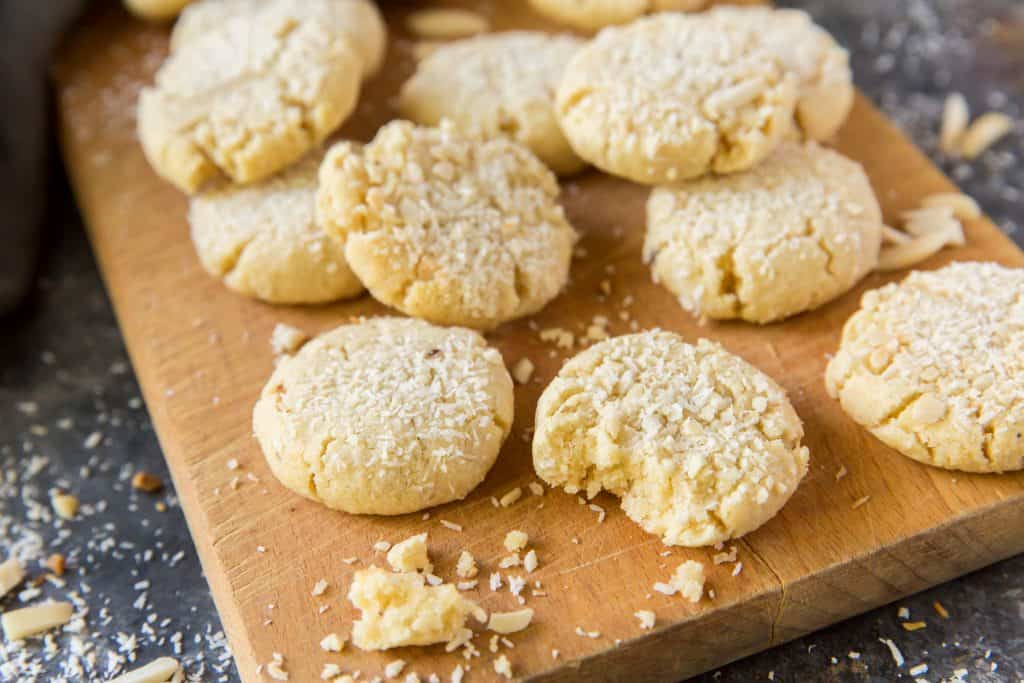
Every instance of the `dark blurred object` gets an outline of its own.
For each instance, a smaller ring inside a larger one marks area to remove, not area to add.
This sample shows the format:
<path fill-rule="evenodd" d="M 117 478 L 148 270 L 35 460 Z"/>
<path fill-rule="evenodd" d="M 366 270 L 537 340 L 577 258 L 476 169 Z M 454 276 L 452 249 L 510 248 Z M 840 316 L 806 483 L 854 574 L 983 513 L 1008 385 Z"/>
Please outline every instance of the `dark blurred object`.
<path fill-rule="evenodd" d="M 4 113 L 0 120 L 0 245 L 0 317 L 11 312 L 27 293 L 37 260 L 45 195 L 45 168 L 49 151 L 47 70 L 51 53 L 64 31 L 83 6 L 86 0 L 0 0 L 0 91 L 4 99 Z"/>

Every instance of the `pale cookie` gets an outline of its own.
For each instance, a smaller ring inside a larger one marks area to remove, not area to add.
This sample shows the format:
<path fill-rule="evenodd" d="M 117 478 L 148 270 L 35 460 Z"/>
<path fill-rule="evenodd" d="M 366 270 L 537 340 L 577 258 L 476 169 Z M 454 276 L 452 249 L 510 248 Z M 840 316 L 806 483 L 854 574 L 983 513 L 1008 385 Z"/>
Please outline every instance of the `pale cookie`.
<path fill-rule="evenodd" d="M 955 263 L 936 271 L 911 273 L 904 281 L 865 293 L 860 310 L 847 321 L 837 353 L 827 367 L 825 379 L 829 394 L 838 399 L 845 412 L 886 444 L 910 458 L 941 468 L 975 472 L 998 472 L 1024 469 L 1024 275 L 1024 271 L 987 263 Z"/>
<path fill-rule="evenodd" d="M 478 334 L 467 329 L 437 327 L 422 321 L 400 318 L 378 318 L 336 328 L 308 342 L 295 355 L 283 359 L 264 388 L 253 412 L 253 429 L 272 471 L 287 488 L 328 507 L 352 513 L 397 515 L 464 498 L 486 476 L 508 434 L 513 416 L 513 384 L 500 355 Z"/>
<path fill-rule="evenodd" d="M 570 60 L 557 93 L 556 110 L 565 133 L 577 155 L 606 171 L 641 183 L 658 184 L 696 177 L 709 172 L 728 173 L 748 169 L 769 155 L 792 126 L 798 81 L 762 42 L 760 32 L 740 22 L 730 25 L 701 14 L 693 15 L 666 13 L 637 20 L 628 26 L 607 28 Z"/>
<path fill-rule="evenodd" d="M 436 125 L 444 118 L 451 119 L 460 130 L 476 132 L 485 137 L 506 135 L 525 145 L 558 174 L 570 174 L 578 171 L 585 165 L 569 145 L 554 114 L 554 93 L 567 63 L 583 43 L 580 39 L 569 36 L 553 36 L 538 32 L 506 32 L 471 38 L 441 46 L 421 61 L 412 77 L 404 84 L 400 93 L 399 106 L 403 116 L 421 124 Z"/>
<path fill-rule="evenodd" d="M 567 280 L 575 234 L 557 201 L 558 185 L 554 175 L 526 148 L 506 138 L 480 140 L 458 135 L 446 121 L 440 128 L 416 127 L 402 120 L 382 126 L 373 141 L 360 150 L 348 142 L 334 146 L 321 166 L 317 208 L 321 225 L 345 242 L 345 256 L 352 269 L 376 299 L 411 315 L 439 323 L 490 329 L 503 322 L 538 311 L 559 292 Z"/>
<path fill-rule="evenodd" d="M 832 137 L 844 123 L 852 108 L 855 95 L 848 54 L 827 31 L 816 24 L 806 12 L 793 9 L 774 9 L 767 7 L 741 7 L 719 6 L 708 11 L 708 18 L 727 27 L 743 25 L 759 32 L 765 46 L 781 61 L 783 66 L 798 77 L 799 84 L 795 118 L 798 127 L 806 139 L 823 140 Z"/>
<path fill-rule="evenodd" d="M 345 36 L 325 22 L 304 16 L 293 0 L 269 0 L 253 11 L 241 12 L 171 54 L 156 75 L 155 84 L 141 91 L 138 108 L 138 133 L 145 154 L 157 173 L 190 194 L 204 183 L 224 174 L 236 183 L 256 182 L 295 162 L 332 132 L 353 111 L 359 87 L 361 61 Z"/>
<path fill-rule="evenodd" d="M 608 25 L 627 23 L 645 14 L 670 10 L 685 11 L 696 11 L 701 9 L 707 4 L 707 0 L 529 0 L 530 4 L 536 11 L 553 20 L 586 31 L 594 31 Z"/>
<path fill-rule="evenodd" d="M 697 316 L 719 319 L 739 318 L 760 323 L 778 320 L 822 305 L 850 289 L 877 265 L 883 226 L 880 207 L 861 165 L 813 142 L 785 144 L 767 160 L 748 172 L 653 189 L 647 203 L 647 232 L 643 253 L 655 279 L 675 294 L 683 307 Z"/>
<path fill-rule="evenodd" d="M 329 235 L 316 223 L 315 210 L 318 167 L 323 155 L 313 154 L 269 179 L 253 185 L 237 186 L 226 183 L 191 197 L 189 212 L 192 239 L 201 262 L 207 271 L 223 280 L 227 286 L 241 294 L 273 303 L 321 303 L 358 295 L 363 288 L 345 261 L 343 244 Z"/>
<path fill-rule="evenodd" d="M 541 396 L 537 408 L 533 452 L 534 466 L 541 479 L 570 493 L 585 492 L 590 498 L 603 489 L 621 497 L 625 513 L 650 533 L 658 535 L 669 545 L 704 546 L 743 536 L 771 519 L 791 496 L 807 471 L 809 456 L 802 444 L 803 426 L 781 387 L 760 371 L 706 339 L 692 346 L 671 332 L 653 331 L 610 339 L 593 346 L 569 360 Z"/>
<path fill-rule="evenodd" d="M 151 21 L 159 21 L 171 19 L 178 15 L 191 0 L 124 0 L 124 4 L 129 11 L 140 18 Z"/>
<path fill-rule="evenodd" d="M 337 32 L 346 36 L 361 60 L 363 76 L 367 77 L 376 74 L 384 60 L 387 44 L 386 26 L 375 3 L 370 0 L 291 0 L 293 8 L 304 18 L 323 22 Z M 220 27 L 239 13 L 263 7 L 281 0 L 197 0 L 184 9 L 175 25 L 170 40 L 171 50 L 177 50 L 187 43 Z"/>

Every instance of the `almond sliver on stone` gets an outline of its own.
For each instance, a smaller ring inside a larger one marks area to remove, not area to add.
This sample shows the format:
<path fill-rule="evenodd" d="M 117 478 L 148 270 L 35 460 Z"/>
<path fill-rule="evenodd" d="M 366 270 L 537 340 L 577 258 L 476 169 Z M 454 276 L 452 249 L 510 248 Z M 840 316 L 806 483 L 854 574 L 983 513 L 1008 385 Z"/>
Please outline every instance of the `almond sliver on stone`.
<path fill-rule="evenodd" d="M 980 155 L 1013 129 L 1014 121 L 1008 115 L 997 112 L 989 112 L 976 119 L 964 133 L 959 144 L 960 153 L 968 159 L 973 159 Z"/>
<path fill-rule="evenodd" d="M 178 661 L 170 657 L 161 657 L 144 666 L 126 673 L 108 682 L 111 683 L 164 683 L 173 677 L 179 670 Z"/>
<path fill-rule="evenodd" d="M 30 636 L 35 635 L 65 624 L 70 621 L 73 611 L 71 603 L 65 602 L 47 602 L 3 613 L 0 617 L 0 624 L 7 640 L 11 641 L 20 640 Z"/>

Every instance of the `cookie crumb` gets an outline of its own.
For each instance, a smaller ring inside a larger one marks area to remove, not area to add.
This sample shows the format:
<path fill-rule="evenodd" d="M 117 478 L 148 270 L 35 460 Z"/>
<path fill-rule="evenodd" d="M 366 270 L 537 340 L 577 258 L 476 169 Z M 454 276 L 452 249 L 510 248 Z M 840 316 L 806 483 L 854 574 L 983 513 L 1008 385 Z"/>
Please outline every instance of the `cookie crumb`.
<path fill-rule="evenodd" d="M 270 340 L 270 344 L 274 355 L 289 355 L 294 353 L 309 340 L 309 335 L 300 329 L 291 325 L 284 323 L 277 323 L 272 332 Z"/>
<path fill-rule="evenodd" d="M 529 538 L 525 532 L 518 530 L 512 530 L 507 533 L 504 540 L 504 547 L 510 552 L 516 552 L 525 548 L 528 542 Z"/>
<path fill-rule="evenodd" d="M 515 364 L 511 373 L 516 382 L 521 385 L 528 383 L 534 373 L 535 367 L 532 361 L 528 357 L 523 357 Z"/>
<path fill-rule="evenodd" d="M 336 633 L 328 633 L 320 642 L 320 647 L 325 651 L 337 653 L 342 651 L 345 641 Z"/>
<path fill-rule="evenodd" d="M 639 621 L 642 630 L 649 630 L 654 627 L 656 619 L 656 613 L 650 610 L 640 610 L 634 613 L 634 615 Z"/>

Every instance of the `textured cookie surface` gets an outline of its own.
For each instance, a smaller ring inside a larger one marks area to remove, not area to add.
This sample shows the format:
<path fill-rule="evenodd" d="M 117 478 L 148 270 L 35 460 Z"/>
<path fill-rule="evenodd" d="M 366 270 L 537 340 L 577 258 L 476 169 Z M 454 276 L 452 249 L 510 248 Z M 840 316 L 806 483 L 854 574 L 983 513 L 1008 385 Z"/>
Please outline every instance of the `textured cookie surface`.
<path fill-rule="evenodd" d="M 268 0 L 256 9 L 239 13 L 172 53 L 156 75 L 155 84 L 141 91 L 138 110 L 138 133 L 147 158 L 159 174 L 190 194 L 208 181 L 224 174 L 238 184 L 258 181 L 296 161 L 323 140 L 353 110 L 358 92 L 361 62 L 345 36 L 323 21 L 305 16 L 294 0 Z"/>
<path fill-rule="evenodd" d="M 882 212 L 861 165 L 815 143 L 786 143 L 761 165 L 742 173 L 656 188 L 649 197 L 644 255 L 654 277 L 676 295 L 684 308 L 697 315 L 719 319 L 736 318 L 765 323 L 815 308 L 847 291 L 877 264 L 882 232 Z"/>
<path fill-rule="evenodd" d="M 781 62 L 783 66 L 797 76 L 799 84 L 795 117 L 798 128 L 807 139 L 822 140 L 832 137 L 844 123 L 853 105 L 854 91 L 848 54 L 827 31 L 815 24 L 805 11 L 790 9 L 774 9 L 767 7 L 733 7 L 722 5 L 709 10 L 708 15 L 711 20 L 720 22 L 724 26 L 745 25 L 754 30 L 758 30 L 765 45 Z"/>
<path fill-rule="evenodd" d="M 586 31 L 592 31 L 609 25 L 626 23 L 647 13 L 674 10 L 687 11 L 696 11 L 701 9 L 707 4 L 707 0 L 530 0 L 531 6 L 540 13 L 555 21 Z"/>
<path fill-rule="evenodd" d="M 808 469 L 808 450 L 800 444 L 804 428 L 782 389 L 762 372 L 713 343 L 702 339 L 694 346 L 670 332 L 653 331 L 610 339 L 597 344 L 568 361 L 542 395 L 537 408 L 533 453 L 535 470 L 548 484 L 591 496 L 603 489 L 621 497 L 625 513 L 650 533 L 658 535 L 669 545 L 702 546 L 741 536 L 769 521 L 790 497 Z"/>
<path fill-rule="evenodd" d="M 826 387 L 851 417 L 889 446 L 914 459 L 937 467 L 974 472 L 997 472 L 1024 469 L 1024 270 L 1006 268 L 993 263 L 955 263 L 936 271 L 911 273 L 904 281 L 865 293 L 860 310 L 846 322 L 839 349 L 826 370 Z"/>
<path fill-rule="evenodd" d="M 362 291 L 362 286 L 345 262 L 343 245 L 317 225 L 315 218 L 317 174 L 322 154 L 313 154 L 269 179 L 253 185 L 237 186 L 226 183 L 192 197 L 188 211 L 192 238 L 203 267 L 239 293 L 273 303 L 320 303 L 353 296 Z"/>
<path fill-rule="evenodd" d="M 513 384 L 498 352 L 488 347 L 480 334 L 465 329 L 437 327 L 422 321 L 400 318 L 378 318 L 337 328 L 315 338 L 277 366 L 254 409 L 252 426 L 273 473 L 289 489 L 332 508 L 353 513 L 392 515 L 406 513 L 465 497 L 485 477 L 509 431 L 513 416 Z"/>
<path fill-rule="evenodd" d="M 382 127 L 373 141 L 361 150 L 347 142 L 332 147 L 321 168 L 317 203 L 319 222 L 343 240 L 348 264 L 375 298 L 408 314 L 435 322 L 488 329 L 505 321 L 537 311 L 555 297 L 567 280 L 575 233 L 557 202 L 558 186 L 554 175 L 526 147 L 504 137 L 481 141 L 458 134 L 447 122 L 439 128 L 417 127 L 401 120 Z"/>
<path fill-rule="evenodd" d="M 566 65 L 582 44 L 582 40 L 569 36 L 553 36 L 538 32 L 506 32 L 475 37 L 441 46 L 420 62 L 414 75 L 404 84 L 400 94 L 400 108 L 404 116 L 420 124 L 437 125 L 444 118 L 450 119 L 459 130 L 479 132 L 484 137 L 507 135 L 525 145 L 558 174 L 568 174 L 580 170 L 584 163 L 571 149 L 554 115 L 554 93 Z"/>
<path fill-rule="evenodd" d="M 299 12 L 304 19 L 322 22 L 333 30 L 347 37 L 360 59 L 364 76 L 370 76 L 378 71 L 384 59 L 387 39 L 385 24 L 374 2 L 370 0 L 289 0 L 295 12 Z M 197 0 L 185 8 L 175 25 L 171 37 L 171 49 L 177 50 L 187 43 L 210 32 L 215 31 L 239 13 L 262 9 L 281 0 Z"/>
<path fill-rule="evenodd" d="M 627 26 L 607 28 L 571 59 L 557 93 L 556 110 L 567 137 L 577 154 L 607 172 L 642 183 L 657 184 L 693 178 L 709 172 L 728 173 L 747 169 L 764 159 L 791 129 L 798 80 L 761 41 L 760 31 L 743 22 L 725 23 L 702 14 L 663 13 L 638 20 Z"/>

